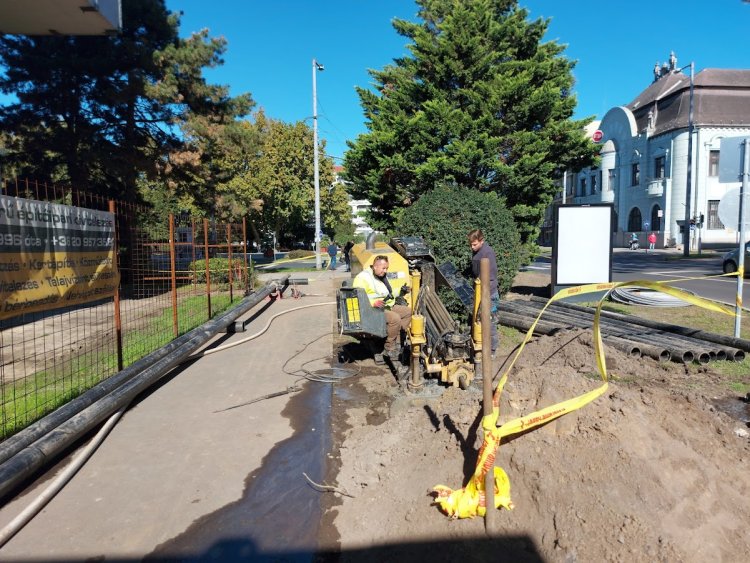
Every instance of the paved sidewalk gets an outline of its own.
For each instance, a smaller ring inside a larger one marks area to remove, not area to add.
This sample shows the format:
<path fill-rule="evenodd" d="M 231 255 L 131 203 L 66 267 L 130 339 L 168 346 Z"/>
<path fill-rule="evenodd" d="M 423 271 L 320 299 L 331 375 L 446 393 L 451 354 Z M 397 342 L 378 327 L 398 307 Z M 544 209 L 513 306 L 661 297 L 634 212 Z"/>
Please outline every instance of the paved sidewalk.
<path fill-rule="evenodd" d="M 300 379 L 285 373 L 318 358 L 306 368 L 325 367 L 332 352 L 332 335 L 336 320 L 336 306 L 330 304 L 287 313 L 275 319 L 266 333 L 250 341 L 181 366 L 128 410 L 96 453 L 37 517 L 0 549 L 0 561 L 110 559 L 138 560 L 153 553 L 186 557 L 221 556 L 221 548 L 230 538 L 241 538 L 245 551 L 280 555 L 290 551 L 309 553 L 315 551 L 316 530 L 293 529 L 285 524 L 307 517 L 317 527 L 319 496 L 300 475 L 305 470 L 312 479 L 321 479 L 325 461 L 327 409 L 310 406 L 310 396 L 325 401 L 330 386 L 302 381 L 306 392 L 270 398 L 245 406 L 224 410 L 260 397 L 285 390 Z M 333 301 L 337 279 L 350 275 L 342 271 L 291 274 L 310 279 L 309 285 L 299 287 L 306 297 L 291 300 L 288 290 L 283 299 L 259 304 L 242 319 L 256 317 L 244 333 L 220 336 L 221 344 L 236 342 L 258 332 L 275 314 L 302 306 Z M 65 467 L 63 462 L 17 498 L 0 509 L 0 526 L 5 526 Z M 294 495 L 286 497 L 281 508 L 273 500 L 261 511 L 255 504 L 255 482 L 271 483 L 277 469 L 282 477 L 277 490 Z M 224 522 L 219 518 L 229 505 L 238 509 L 241 516 Z M 283 458 L 273 457 L 280 444 L 288 444 Z M 283 520 L 275 523 L 275 533 L 267 533 L 273 515 Z"/>

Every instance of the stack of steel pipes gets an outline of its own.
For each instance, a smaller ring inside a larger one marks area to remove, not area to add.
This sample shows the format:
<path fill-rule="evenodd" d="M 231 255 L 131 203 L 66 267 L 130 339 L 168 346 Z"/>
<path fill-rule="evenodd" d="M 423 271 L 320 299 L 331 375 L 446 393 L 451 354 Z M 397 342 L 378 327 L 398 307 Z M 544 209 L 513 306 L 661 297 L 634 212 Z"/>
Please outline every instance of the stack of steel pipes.
<path fill-rule="evenodd" d="M 671 361 L 685 363 L 697 362 L 703 364 L 717 360 L 743 361 L 746 352 L 750 352 L 750 341 L 644 319 L 637 317 L 602 311 L 600 318 L 600 327 L 603 340 L 608 344 L 634 357 L 645 356 L 661 361 Z M 593 328 L 594 309 L 557 301 L 549 306 L 533 331 L 538 334 L 549 334 L 568 329 L 589 329 Z M 500 308 L 500 323 L 523 331 L 528 330 L 548 301 L 540 298 L 533 298 L 529 301 L 518 300 L 502 302 Z"/>

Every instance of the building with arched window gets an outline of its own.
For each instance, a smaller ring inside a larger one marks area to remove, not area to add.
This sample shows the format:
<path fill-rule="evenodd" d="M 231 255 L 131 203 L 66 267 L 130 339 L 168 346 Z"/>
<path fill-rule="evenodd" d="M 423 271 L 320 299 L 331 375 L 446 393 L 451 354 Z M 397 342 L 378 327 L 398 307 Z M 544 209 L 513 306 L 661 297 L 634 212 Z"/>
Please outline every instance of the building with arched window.
<path fill-rule="evenodd" d="M 689 109 L 690 105 L 690 76 L 676 67 L 676 58 L 672 55 L 669 63 L 654 68 L 654 81 L 629 104 L 610 109 L 600 122 L 593 122 L 586 132 L 601 145 L 599 166 L 578 171 L 567 171 L 564 177 L 564 198 L 562 193 L 554 203 L 612 203 L 617 217 L 615 239 L 616 246 L 624 246 L 632 231 L 645 238 L 652 231 L 656 233 L 659 247 L 684 244 L 686 233 L 692 245 L 736 243 L 737 238 L 736 225 L 723 225 L 718 215 L 719 201 L 726 192 L 739 186 L 739 181 L 734 184 L 719 183 L 720 142 L 722 138 L 750 136 L 750 70 L 704 69 L 695 75 L 693 89 L 693 131 L 691 169 L 691 198 L 687 203 Z M 685 228 L 685 205 L 689 205 L 690 224 Z"/>

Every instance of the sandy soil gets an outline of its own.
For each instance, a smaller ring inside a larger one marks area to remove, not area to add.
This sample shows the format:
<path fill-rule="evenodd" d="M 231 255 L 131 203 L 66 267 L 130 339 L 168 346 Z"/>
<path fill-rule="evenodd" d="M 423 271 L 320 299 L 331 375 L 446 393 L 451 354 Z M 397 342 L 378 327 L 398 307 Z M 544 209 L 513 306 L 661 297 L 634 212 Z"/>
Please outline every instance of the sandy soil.
<path fill-rule="evenodd" d="M 340 546 L 343 561 L 485 560 L 571 562 L 629 561 L 745 562 L 750 552 L 750 445 L 747 424 L 716 409 L 716 399 L 737 400 L 710 367 L 690 376 L 683 366 L 630 358 L 609 347 L 606 351 L 610 382 L 607 392 L 590 404 L 551 423 L 501 443 L 497 462 L 509 475 L 514 509 L 498 511 L 494 528 L 486 531 L 484 519 L 451 520 L 434 505 L 431 490 L 438 483 L 460 489 L 473 471 L 480 442 L 481 391 L 450 389 L 432 399 L 409 396 L 390 373 L 366 364 L 360 376 L 346 381 L 336 394 L 332 423 L 339 434 L 333 456 L 338 463 L 329 481 L 350 495 L 328 494 L 327 520 L 336 528 L 329 534 L 330 550 Z M 501 406 L 501 422 L 600 386 L 589 333 L 579 331 L 537 338 L 527 345 L 506 385 Z M 516 290 L 526 294 L 535 280 L 517 279 Z M 499 356 L 494 367 L 501 374 L 505 358 Z"/>

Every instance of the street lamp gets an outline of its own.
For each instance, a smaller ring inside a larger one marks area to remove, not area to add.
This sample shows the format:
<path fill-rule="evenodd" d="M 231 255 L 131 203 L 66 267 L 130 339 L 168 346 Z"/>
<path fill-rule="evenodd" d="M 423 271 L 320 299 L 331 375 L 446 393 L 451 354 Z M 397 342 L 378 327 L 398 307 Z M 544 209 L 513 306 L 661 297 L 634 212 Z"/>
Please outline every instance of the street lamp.
<path fill-rule="evenodd" d="M 313 108 L 313 129 L 314 173 L 314 190 L 315 238 L 316 270 L 321 270 L 322 266 L 320 252 L 321 233 L 320 210 L 319 168 L 317 121 L 316 73 L 324 70 L 324 66 L 313 59 L 312 62 L 312 86 Z"/>
<path fill-rule="evenodd" d="M 679 70 L 690 67 L 689 113 L 688 120 L 688 132 L 687 165 L 686 174 L 687 178 L 686 193 L 685 214 L 683 232 L 683 255 L 688 258 L 690 254 L 690 237 L 691 239 L 690 225 L 691 218 L 692 158 L 693 125 L 694 73 L 694 61 Z"/>

